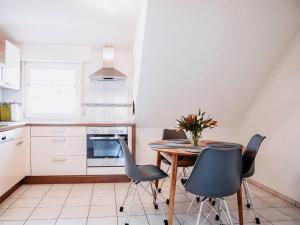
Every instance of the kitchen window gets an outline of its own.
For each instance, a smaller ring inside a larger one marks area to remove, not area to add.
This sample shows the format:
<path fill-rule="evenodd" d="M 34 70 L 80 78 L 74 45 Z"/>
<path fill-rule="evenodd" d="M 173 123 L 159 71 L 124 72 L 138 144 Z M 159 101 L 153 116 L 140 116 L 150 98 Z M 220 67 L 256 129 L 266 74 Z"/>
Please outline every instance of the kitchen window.
<path fill-rule="evenodd" d="M 51 118 L 71 119 L 80 117 L 80 84 L 81 64 L 67 63 L 37 63 L 29 62 L 25 64 L 25 117 L 30 118 L 53 119 Z"/>

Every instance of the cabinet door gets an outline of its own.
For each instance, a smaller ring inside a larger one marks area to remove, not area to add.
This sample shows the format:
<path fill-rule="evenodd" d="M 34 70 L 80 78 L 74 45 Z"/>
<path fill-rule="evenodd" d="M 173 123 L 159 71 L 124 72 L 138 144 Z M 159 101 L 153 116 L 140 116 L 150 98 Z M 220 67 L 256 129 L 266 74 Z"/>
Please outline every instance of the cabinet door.
<path fill-rule="evenodd" d="M 3 85 L 4 87 L 14 89 L 20 89 L 20 49 L 16 46 L 6 40 L 5 45 L 5 73 Z"/>

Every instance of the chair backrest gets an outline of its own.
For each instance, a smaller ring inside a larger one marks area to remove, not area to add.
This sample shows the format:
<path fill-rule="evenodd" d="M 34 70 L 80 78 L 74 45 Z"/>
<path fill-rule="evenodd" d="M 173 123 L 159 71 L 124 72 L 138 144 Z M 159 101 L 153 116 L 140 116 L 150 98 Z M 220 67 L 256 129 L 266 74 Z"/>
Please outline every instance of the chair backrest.
<path fill-rule="evenodd" d="M 185 185 L 186 190 L 194 194 L 204 197 L 215 198 L 224 197 L 232 195 L 237 192 L 240 188 L 241 183 L 242 161 L 242 151 L 240 147 L 224 148 L 208 147 L 201 152 L 197 159 L 192 172 L 190 176 Z"/>
<path fill-rule="evenodd" d="M 243 164 L 243 177 L 249 177 L 253 175 L 255 171 L 255 159 L 258 151 L 260 147 L 262 142 L 266 137 L 259 134 L 255 134 L 250 140 L 248 144 L 245 152 L 244 152 L 242 160 Z"/>
<path fill-rule="evenodd" d="M 187 139 L 187 137 L 184 131 L 183 130 L 169 129 L 163 129 L 163 131 L 162 140 L 179 139 Z"/>
<path fill-rule="evenodd" d="M 131 153 L 126 142 L 121 137 L 120 141 L 120 145 L 121 144 L 124 156 L 125 166 L 125 170 L 126 174 L 130 179 L 135 180 L 137 180 L 135 179 L 141 175 L 137 169 L 136 165 L 134 161 Z"/>

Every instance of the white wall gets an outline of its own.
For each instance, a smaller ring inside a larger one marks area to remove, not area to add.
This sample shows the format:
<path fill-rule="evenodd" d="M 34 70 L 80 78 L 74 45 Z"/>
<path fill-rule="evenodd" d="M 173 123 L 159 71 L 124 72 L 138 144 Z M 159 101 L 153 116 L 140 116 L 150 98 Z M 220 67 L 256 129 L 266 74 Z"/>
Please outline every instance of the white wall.
<path fill-rule="evenodd" d="M 142 44 L 141 60 L 135 60 L 135 68 L 138 73 L 139 79 L 137 94 L 135 119 L 138 127 L 137 138 L 138 159 L 142 162 L 149 160 L 147 149 L 149 142 L 161 137 L 162 129 L 168 127 L 173 129 L 176 125 L 176 119 L 185 114 L 198 111 L 199 106 L 206 111 L 220 123 L 219 128 L 207 132 L 203 137 L 232 141 L 236 141 L 236 126 L 261 87 L 264 81 L 294 36 L 300 26 L 300 2 L 293 0 L 283 1 L 266 0 L 262 1 L 258 0 L 242 2 L 237 0 L 224 1 L 198 0 L 192 0 L 188 3 L 178 0 L 148 1 L 145 17 L 144 32 L 139 33 L 145 36 L 142 42 L 137 37 L 136 44 Z"/>
<path fill-rule="evenodd" d="M 281 59 L 279 63 L 272 73 L 260 92 L 248 109 L 238 128 L 238 136 L 240 141 L 246 144 L 250 137 L 255 133 L 261 133 L 267 137 L 261 148 L 256 161 L 256 172 L 254 178 L 261 183 L 295 200 L 300 201 L 300 153 L 299 148 L 300 120 L 300 40 L 300 32 L 299 32 L 287 51 Z"/>
<path fill-rule="evenodd" d="M 198 111 L 199 106 L 210 114 L 224 127 L 233 127 L 237 126 L 246 109 L 260 89 L 262 84 L 290 42 L 300 26 L 300 0 L 255 0 L 249 1 L 231 0 L 227 1 L 209 0 L 189 0 L 188 2 L 180 0 L 150 0 L 148 4 L 138 87 L 135 118 L 139 127 L 173 127 L 176 120 L 180 115 Z"/>

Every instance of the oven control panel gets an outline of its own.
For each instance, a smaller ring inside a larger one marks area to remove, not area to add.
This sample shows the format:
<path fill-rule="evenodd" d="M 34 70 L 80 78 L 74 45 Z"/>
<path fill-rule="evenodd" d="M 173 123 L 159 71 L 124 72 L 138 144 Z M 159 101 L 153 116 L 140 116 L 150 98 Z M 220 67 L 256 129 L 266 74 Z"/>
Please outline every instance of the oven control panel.
<path fill-rule="evenodd" d="M 128 128 L 126 127 L 87 127 L 87 134 L 101 134 L 99 135 L 104 134 L 128 134 Z"/>

